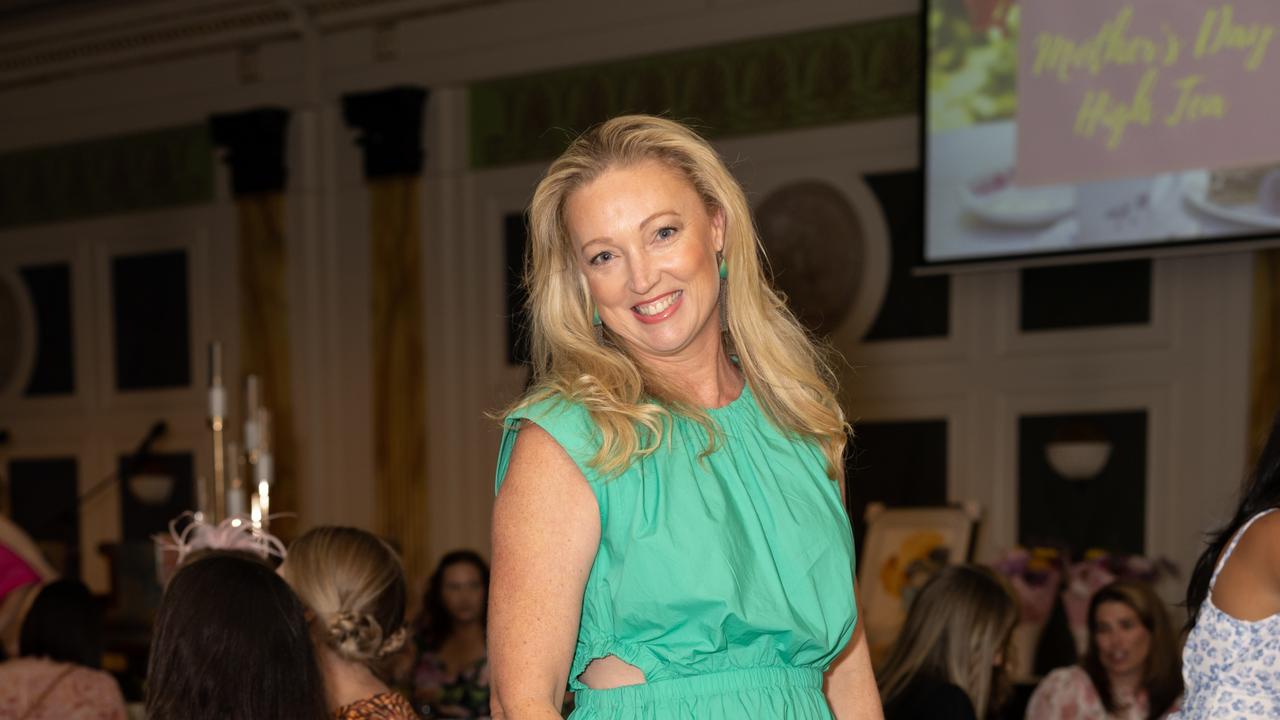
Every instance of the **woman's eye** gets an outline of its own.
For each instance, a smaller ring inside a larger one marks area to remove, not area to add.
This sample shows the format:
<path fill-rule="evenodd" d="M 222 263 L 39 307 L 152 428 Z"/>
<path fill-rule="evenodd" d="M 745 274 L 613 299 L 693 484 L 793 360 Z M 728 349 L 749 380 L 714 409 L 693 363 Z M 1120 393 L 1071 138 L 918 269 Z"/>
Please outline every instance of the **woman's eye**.
<path fill-rule="evenodd" d="M 677 229 L 673 227 L 663 227 L 658 230 L 656 235 L 658 239 L 663 240 L 669 239 L 675 235 L 677 231 Z"/>
<path fill-rule="evenodd" d="M 589 262 L 592 265 L 600 265 L 610 260 L 614 257 L 613 253 L 607 251 L 603 251 L 598 253 L 591 258 Z"/>

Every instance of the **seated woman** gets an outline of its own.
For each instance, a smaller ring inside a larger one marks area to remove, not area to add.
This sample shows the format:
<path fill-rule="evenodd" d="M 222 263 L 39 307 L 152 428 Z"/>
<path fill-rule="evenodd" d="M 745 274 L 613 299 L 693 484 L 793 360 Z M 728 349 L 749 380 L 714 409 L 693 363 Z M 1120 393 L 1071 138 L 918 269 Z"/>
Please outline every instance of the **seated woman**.
<path fill-rule="evenodd" d="M 1013 596 L 990 569 L 973 565 L 958 565 L 944 568 L 925 584 L 913 602 L 894 648 L 878 674 L 886 720 L 973 720 L 986 716 L 1006 698 L 1009 686 L 1007 664 L 1012 633 L 1018 619 L 1018 608 Z"/>
<path fill-rule="evenodd" d="M 168 584 L 157 613 L 148 672 L 146 706 L 148 720 L 278 720 L 282 718 L 320 720 L 326 717 L 323 680 L 313 652 L 303 607 L 284 581 L 261 558 L 243 552 L 208 551 L 181 566 Z"/>
<path fill-rule="evenodd" d="M 0 664 L 0 718 L 22 718 L 26 720 L 123 720 L 126 716 L 124 700 L 115 679 L 100 669 L 102 651 L 100 618 L 89 591 L 81 582 L 64 580 L 51 583 L 39 591 L 22 625 L 19 644 L 19 658 Z"/>
<path fill-rule="evenodd" d="M 418 716 L 406 699 L 391 690 L 386 680 L 384 663 L 403 646 L 409 633 L 404 624 L 407 585 L 399 558 L 387 544 L 370 533 L 353 528 L 328 526 L 312 529 L 293 543 L 281 571 L 310 613 L 312 635 L 324 677 L 329 711 L 334 718 L 357 720 L 415 720 Z"/>
<path fill-rule="evenodd" d="M 23 530 L 0 514 L 0 659 L 19 656 L 18 641 L 23 619 L 43 584 L 54 580 L 57 576 L 56 572 L 43 557 L 35 543 Z"/>
<path fill-rule="evenodd" d="M 417 644 L 420 653 L 413 676 L 414 699 L 429 717 L 477 718 L 489 716 L 489 677 L 485 637 L 488 597 L 489 567 L 482 557 L 473 551 L 461 550 L 446 554 L 430 578 L 418 627 Z"/>
<path fill-rule="evenodd" d="M 1175 639 L 1164 604 L 1146 583 L 1118 581 L 1101 588 L 1091 600 L 1088 613 L 1089 645 L 1080 664 L 1055 670 L 1045 677 L 1032 695 L 1027 712 L 1027 720 L 1101 720 L 1115 718 L 1126 720 L 1145 720 L 1163 717 L 1172 711 L 1182 692 L 1182 683 Z"/>

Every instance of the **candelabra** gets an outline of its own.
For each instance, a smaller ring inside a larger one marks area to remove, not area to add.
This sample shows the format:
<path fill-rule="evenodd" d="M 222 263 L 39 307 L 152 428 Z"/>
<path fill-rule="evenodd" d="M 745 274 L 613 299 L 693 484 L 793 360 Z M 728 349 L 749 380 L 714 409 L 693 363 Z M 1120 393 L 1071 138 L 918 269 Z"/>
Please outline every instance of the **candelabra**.
<path fill-rule="evenodd" d="M 261 383 L 257 375 L 250 374 L 244 380 L 244 394 L 242 444 L 228 437 L 228 416 L 220 343 L 215 341 L 209 346 L 209 362 L 210 366 L 208 419 L 213 447 L 212 483 L 202 483 L 198 493 L 198 514 L 216 523 L 226 518 L 234 519 L 248 514 L 254 529 L 266 529 L 270 522 L 270 491 L 274 481 L 274 472 L 271 439 L 271 414 L 262 401 Z"/>

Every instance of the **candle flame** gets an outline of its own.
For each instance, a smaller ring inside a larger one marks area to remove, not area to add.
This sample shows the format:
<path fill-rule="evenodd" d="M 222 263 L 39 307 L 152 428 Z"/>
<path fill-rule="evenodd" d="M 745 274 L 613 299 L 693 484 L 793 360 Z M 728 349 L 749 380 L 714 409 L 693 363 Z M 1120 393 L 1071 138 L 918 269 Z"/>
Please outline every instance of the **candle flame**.
<path fill-rule="evenodd" d="M 251 496 L 251 522 L 254 529 L 261 529 L 262 525 L 262 516 L 263 516 L 259 497 L 256 493 Z"/>

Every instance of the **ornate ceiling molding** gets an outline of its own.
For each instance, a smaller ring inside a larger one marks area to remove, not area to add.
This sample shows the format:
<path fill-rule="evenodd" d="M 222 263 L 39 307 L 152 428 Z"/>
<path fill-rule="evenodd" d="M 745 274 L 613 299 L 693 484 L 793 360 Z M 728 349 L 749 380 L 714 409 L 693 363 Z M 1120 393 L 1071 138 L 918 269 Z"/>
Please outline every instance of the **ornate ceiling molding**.
<path fill-rule="evenodd" d="M 172 0 L 160 3 L 139 0 L 112 4 L 111 10 L 91 3 L 78 12 L 38 14 L 8 23 L 0 32 L 0 90 L 170 59 L 300 37 L 307 31 L 325 34 L 367 25 L 383 24 L 401 19 L 443 15 L 520 0 L 216 0 Z"/>
<path fill-rule="evenodd" d="M 846 25 L 607 62 L 481 81 L 468 86 L 472 168 L 483 168 L 549 160 L 559 154 L 574 135 L 607 118 L 634 112 L 663 114 L 694 124 L 705 137 L 720 138 L 893 117 L 915 112 L 920 101 L 920 16 L 911 14 L 862 21 Z"/>

